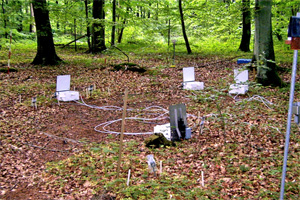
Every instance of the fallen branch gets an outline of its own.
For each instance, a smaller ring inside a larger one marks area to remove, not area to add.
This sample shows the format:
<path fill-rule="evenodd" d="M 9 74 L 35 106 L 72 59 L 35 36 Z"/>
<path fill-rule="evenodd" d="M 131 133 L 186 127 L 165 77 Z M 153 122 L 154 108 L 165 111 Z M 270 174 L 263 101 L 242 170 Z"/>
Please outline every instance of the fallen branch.
<path fill-rule="evenodd" d="M 69 152 L 72 150 L 62 150 L 50 149 L 38 146 L 28 143 L 22 143 L 31 147 L 37 148 L 42 150 L 46 150 L 56 152 Z"/>
<path fill-rule="evenodd" d="M 19 182 L 18 181 L 14 184 L 16 185 L 14 185 L 10 188 L 10 192 L 11 191 L 16 187 Z"/>
<path fill-rule="evenodd" d="M 78 40 L 87 36 L 87 34 L 86 34 L 82 36 L 78 38 L 77 38 L 74 40 L 62 46 L 62 48 L 64 48 L 74 42 Z"/>
<path fill-rule="evenodd" d="M 214 65 L 219 63 L 222 62 L 229 62 L 236 58 L 240 57 L 242 56 L 234 56 L 236 57 L 232 57 L 224 60 L 220 60 L 213 62 L 207 63 L 203 65 L 197 66 L 196 67 L 200 68 L 205 67 L 210 65 Z"/>
<path fill-rule="evenodd" d="M 124 54 L 127 58 L 128 64 L 129 62 L 129 56 L 123 51 L 119 48 L 114 45 L 111 46 L 115 48 Z M 110 41 L 109 43 L 111 44 Z"/>
<path fill-rule="evenodd" d="M 49 137 L 55 138 L 56 139 L 60 139 L 61 140 L 70 142 L 75 143 L 84 143 L 73 139 L 63 137 L 59 137 L 48 133 L 42 132 L 39 134 L 43 134 Z"/>

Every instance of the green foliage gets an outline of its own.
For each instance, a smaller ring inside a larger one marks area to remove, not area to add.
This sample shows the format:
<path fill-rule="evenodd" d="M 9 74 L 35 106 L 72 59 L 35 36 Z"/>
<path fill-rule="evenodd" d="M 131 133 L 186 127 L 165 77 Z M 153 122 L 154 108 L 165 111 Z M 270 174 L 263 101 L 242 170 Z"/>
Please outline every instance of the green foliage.
<path fill-rule="evenodd" d="M 196 184 L 196 181 L 189 178 L 184 175 L 179 175 L 161 174 L 159 179 L 149 179 L 148 169 L 147 164 L 139 161 L 134 163 L 131 162 L 140 158 L 130 154 L 124 154 L 123 162 L 125 163 L 122 171 L 125 172 L 131 167 L 133 174 L 144 174 L 143 179 L 132 176 L 129 187 L 125 183 L 127 179 L 123 178 L 115 179 L 115 172 L 118 150 L 118 143 L 109 143 L 104 145 L 94 144 L 88 149 L 83 152 L 62 161 L 48 163 L 47 166 L 46 172 L 55 176 L 58 177 L 56 183 L 62 187 L 69 180 L 82 180 L 90 182 L 91 185 L 94 185 L 94 190 L 101 190 L 101 188 L 115 193 L 123 199 L 147 199 L 151 198 L 164 199 L 169 199 L 171 195 L 174 197 L 178 197 L 188 199 L 192 199 L 197 198 L 204 199 L 206 192 L 199 188 L 191 188 L 192 185 Z M 136 141 L 132 140 L 125 144 L 125 151 L 131 151 L 139 145 Z M 129 160 L 132 164 L 128 165 Z M 105 176 L 102 175 L 103 172 Z"/>
<path fill-rule="evenodd" d="M 167 46 L 169 41 L 168 36 L 170 30 L 170 40 L 177 39 L 176 52 L 186 52 L 185 45 L 182 35 L 177 2 L 168 0 L 158 1 L 135 1 L 121 0 L 117 6 L 117 11 L 118 19 L 116 23 L 117 35 L 124 27 L 123 40 L 126 50 L 133 49 L 140 53 L 159 52 L 166 52 L 171 54 L 173 45 Z M 204 55 L 229 55 L 233 53 L 240 54 L 237 50 L 241 39 L 241 20 L 241 0 L 236 1 L 233 3 L 225 3 L 222 1 L 214 1 L 208 2 L 204 0 L 197 1 L 193 0 L 183 1 L 183 5 L 187 34 L 189 38 L 192 51 Z M 55 43 L 62 44 L 69 42 L 74 39 L 75 25 L 76 25 L 77 36 L 86 34 L 87 27 L 93 23 L 92 14 L 92 1 L 89 1 L 88 8 L 88 18 L 86 18 L 84 1 L 61 1 L 49 0 L 48 3 L 52 28 L 55 38 Z M 35 33 L 28 33 L 29 25 L 34 21 L 30 15 L 29 0 L 17 0 L 4 3 L 5 12 L 0 12 L 0 35 L 5 36 L 11 29 L 13 32 L 13 42 L 22 42 L 22 44 L 29 45 L 28 40 L 35 40 Z M 273 2 L 273 32 L 275 36 L 285 39 L 287 25 L 290 17 L 296 9 L 298 4 L 294 1 L 276 1 Z M 275 40 L 275 47 L 277 62 L 290 62 L 290 56 L 286 56 L 286 54 L 292 55 L 289 47 L 284 45 L 282 41 Z M 107 41 L 110 40 L 112 9 L 111 1 L 106 1 L 105 7 L 106 19 L 102 22 L 105 24 Z M 1 36 L 0 45 L 7 48 L 9 44 L 9 39 Z M 23 31 L 18 31 L 20 16 L 22 20 Z M 79 41 L 87 48 L 86 40 L 88 39 L 84 38 Z M 250 8 L 254 8 L 253 1 Z M 255 16 L 252 9 L 252 17 Z M 6 19 L 6 27 L 3 25 Z M 254 24 L 252 24 L 252 30 L 254 30 Z M 76 18 L 76 24 L 73 23 Z"/>

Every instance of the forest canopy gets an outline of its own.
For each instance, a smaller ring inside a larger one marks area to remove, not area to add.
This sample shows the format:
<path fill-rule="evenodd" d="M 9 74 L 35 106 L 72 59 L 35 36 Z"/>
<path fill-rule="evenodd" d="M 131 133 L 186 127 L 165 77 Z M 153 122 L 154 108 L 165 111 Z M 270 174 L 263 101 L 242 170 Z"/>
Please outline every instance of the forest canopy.
<path fill-rule="evenodd" d="M 125 42 L 153 42 L 170 43 L 170 40 L 175 39 L 180 43 L 184 43 L 181 30 L 180 17 L 178 10 L 178 2 L 167 0 L 160 1 L 135 0 L 137 1 L 119 0 L 116 3 L 116 20 L 113 24 L 112 17 L 113 9 L 112 1 L 105 1 L 104 9 L 105 15 L 105 19 L 101 19 L 101 23 L 105 24 L 107 43 L 111 42 L 111 32 L 114 25 L 116 29 L 116 41 L 121 34 Z M 240 41 L 242 33 L 242 16 L 243 0 L 226 1 L 220 0 L 186 0 L 182 2 L 186 31 L 193 48 L 197 48 L 197 41 L 202 40 L 216 40 L 225 42 L 230 41 Z M 76 26 L 76 31 L 79 36 L 85 35 L 87 31 L 87 27 L 100 19 L 93 19 L 92 11 L 93 1 L 89 0 L 82 1 L 74 0 L 47 0 L 52 29 L 55 37 L 68 34 L 74 35 Z M 0 27 L 1 43 L 4 44 L 4 38 L 8 38 L 9 30 L 13 30 L 15 40 L 21 38 L 25 39 L 29 38 L 33 39 L 34 23 L 30 0 L 1 0 Z M 273 0 L 272 13 L 273 34 L 279 40 L 284 40 L 286 36 L 288 20 L 290 16 L 295 15 L 299 8 L 297 1 L 287 1 Z M 251 23 L 254 23 L 254 1 L 250 1 L 250 8 L 252 18 Z M 238 48 L 238 42 L 236 42 L 236 48 Z M 254 26 L 252 26 L 252 31 L 254 30 Z"/>

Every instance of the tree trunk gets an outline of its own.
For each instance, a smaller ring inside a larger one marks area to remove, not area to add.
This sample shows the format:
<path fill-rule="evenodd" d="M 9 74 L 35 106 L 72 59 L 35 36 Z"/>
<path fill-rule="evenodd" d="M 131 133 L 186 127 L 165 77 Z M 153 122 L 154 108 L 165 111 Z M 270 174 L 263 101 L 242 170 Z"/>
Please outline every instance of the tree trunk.
<path fill-rule="evenodd" d="M 29 31 L 30 33 L 35 32 L 36 32 L 36 29 L 34 23 L 30 22 Z M 34 14 L 33 7 L 32 3 L 30 3 L 30 13 L 32 18 L 34 18 Z"/>
<path fill-rule="evenodd" d="M 41 64 L 42 65 L 53 65 L 58 64 L 61 60 L 57 55 L 55 49 L 53 39 L 52 31 L 49 18 L 49 12 L 47 8 L 46 0 L 33 0 L 32 2 L 33 8 L 36 27 L 37 41 L 37 52 L 36 56 L 33 61 L 32 64 L 37 65 Z"/>
<path fill-rule="evenodd" d="M 157 1 L 156 8 L 156 13 L 155 20 L 158 20 L 158 17 L 159 13 L 158 15 L 159 9 L 159 1 Z"/>
<path fill-rule="evenodd" d="M 115 34 L 116 30 L 115 32 L 116 28 L 116 0 L 113 0 L 112 5 L 112 26 L 111 41 L 111 42 L 112 47 L 115 43 Z"/>
<path fill-rule="evenodd" d="M 61 29 L 60 28 L 60 25 L 58 19 L 56 25 L 57 30 Z M 59 5 L 59 4 L 58 0 L 56 0 L 56 4 Z"/>
<path fill-rule="evenodd" d="M 99 53 L 106 49 L 105 42 L 105 29 L 104 22 L 103 22 L 105 18 L 104 6 L 105 0 L 93 0 L 93 18 L 96 20 L 100 20 L 100 22 L 94 22 L 92 28 L 92 47 L 91 52 L 94 53 Z"/>
<path fill-rule="evenodd" d="M 125 27 L 126 21 L 126 17 L 124 17 L 123 22 L 123 24 L 118 36 L 118 43 L 121 43 L 123 35 L 123 34 Z M 128 14 L 130 8 L 127 6 L 126 9 L 126 13 Z"/>
<path fill-rule="evenodd" d="M 123 26 L 120 31 L 118 37 L 118 43 L 121 43 L 123 35 L 124 29 L 126 27 L 124 27 L 126 23 L 126 19 L 124 18 L 123 22 Z"/>
<path fill-rule="evenodd" d="M 151 11 L 150 8 L 151 10 L 151 5 L 153 4 L 149 3 L 148 16 L 149 19 L 151 16 Z"/>
<path fill-rule="evenodd" d="M 182 5 L 182 0 L 179 0 L 179 7 L 181 22 L 182 29 L 183 35 L 185 42 L 188 54 L 191 54 L 192 52 L 189 44 L 188 37 L 187 38 L 185 27 L 183 14 Z"/>
<path fill-rule="evenodd" d="M 88 13 L 89 9 L 88 8 L 88 1 L 90 0 L 86 0 L 84 1 L 85 5 L 85 13 L 86 17 L 87 29 L 87 38 L 88 48 L 91 49 L 90 36 L 90 24 L 88 20 Z"/>
<path fill-rule="evenodd" d="M 250 47 L 251 31 L 251 19 L 250 4 L 250 0 L 242 0 L 242 10 L 243 20 L 242 25 L 243 23 L 242 39 L 240 44 L 239 49 L 244 52 L 249 52 L 250 50 L 249 45 Z"/>
<path fill-rule="evenodd" d="M 279 76 L 278 77 L 275 61 L 275 57 L 273 44 L 272 33 L 271 12 L 272 0 L 255 0 L 255 36 L 254 53 L 253 60 L 256 61 L 257 67 L 257 74 L 256 81 L 262 85 L 266 85 L 281 86 L 282 82 Z"/>

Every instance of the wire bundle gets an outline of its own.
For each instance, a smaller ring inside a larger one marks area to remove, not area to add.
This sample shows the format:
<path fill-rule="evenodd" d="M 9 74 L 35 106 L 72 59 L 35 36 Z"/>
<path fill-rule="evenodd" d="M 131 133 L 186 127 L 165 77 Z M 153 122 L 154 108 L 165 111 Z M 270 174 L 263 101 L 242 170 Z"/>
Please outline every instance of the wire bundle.
<path fill-rule="evenodd" d="M 129 120 L 134 120 L 139 121 L 143 123 L 153 123 L 158 124 L 160 123 L 155 123 L 155 121 L 163 120 L 169 118 L 168 114 L 169 112 L 168 110 L 162 107 L 158 106 L 150 106 L 143 109 L 127 109 L 127 111 L 130 111 L 143 112 L 133 117 L 127 117 L 124 119 Z M 115 119 L 117 120 L 113 120 L 102 123 L 94 127 L 94 130 L 101 133 L 116 134 L 120 134 L 120 132 L 112 131 L 108 129 L 108 126 L 114 123 L 121 121 L 123 119 Z M 123 109 L 122 107 L 114 106 L 102 106 L 90 105 L 84 102 L 82 98 L 81 97 L 81 101 L 77 101 L 75 102 L 79 104 L 91 108 L 107 111 L 122 111 Z M 153 134 L 153 132 L 137 132 L 135 133 L 131 132 L 126 132 L 123 134 L 128 135 L 136 135 Z M 144 117 L 141 116 L 143 115 L 154 115 L 155 117 L 148 118 Z M 146 112 L 147 114 L 144 113 Z"/>

